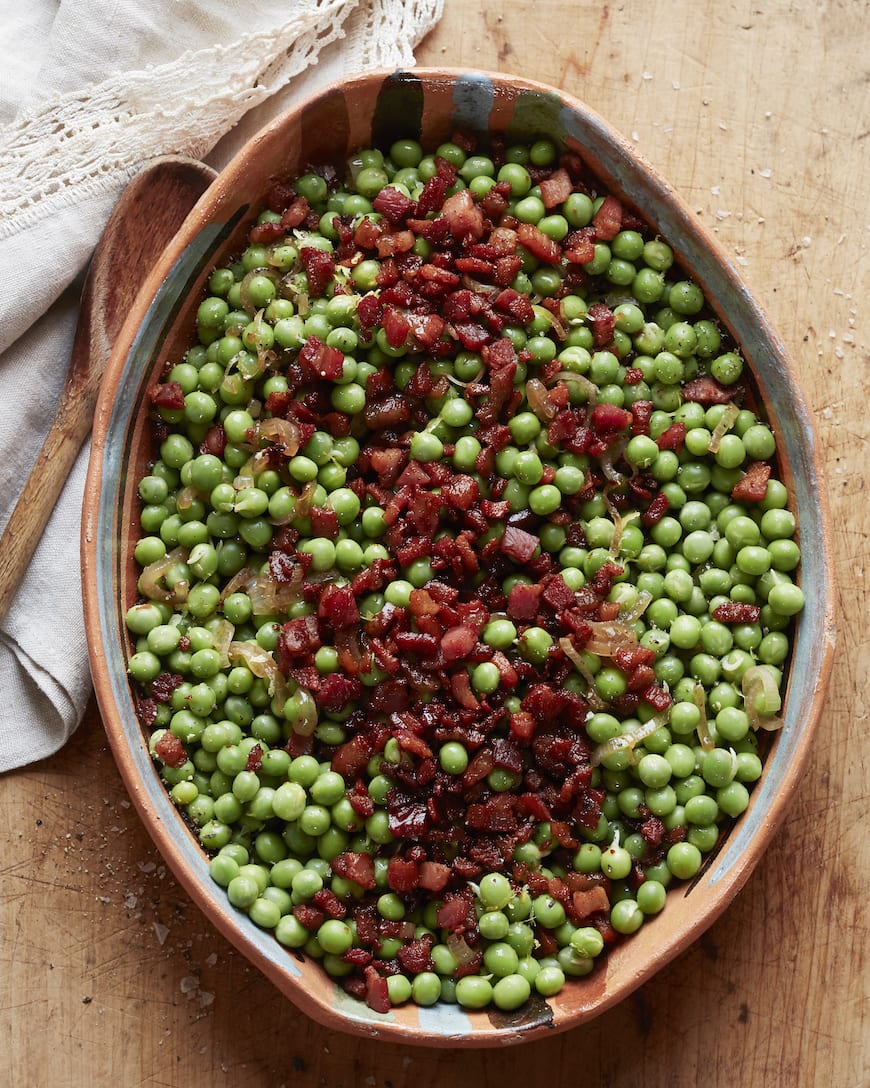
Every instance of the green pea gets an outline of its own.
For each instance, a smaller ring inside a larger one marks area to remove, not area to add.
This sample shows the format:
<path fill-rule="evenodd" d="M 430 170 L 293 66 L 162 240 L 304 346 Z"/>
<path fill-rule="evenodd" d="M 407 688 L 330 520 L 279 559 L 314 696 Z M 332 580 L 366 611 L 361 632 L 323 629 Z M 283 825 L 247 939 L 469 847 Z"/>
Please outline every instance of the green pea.
<path fill-rule="evenodd" d="M 722 384 L 727 385 L 733 384 L 740 378 L 743 368 L 743 362 L 739 355 L 733 352 L 726 352 L 713 359 L 709 365 L 711 375 Z"/>
<path fill-rule="evenodd" d="M 461 471 L 469 471 L 475 469 L 477 457 L 481 454 L 481 442 L 472 435 L 462 435 L 456 442 L 452 459 L 455 467 Z"/>
<path fill-rule="evenodd" d="M 530 626 L 523 631 L 518 642 L 520 653 L 528 660 L 535 663 L 542 663 L 546 660 L 553 643 L 553 637 L 543 628 L 535 626 Z"/>
<path fill-rule="evenodd" d="M 543 474 L 543 464 L 536 451 L 524 451 L 517 454 L 513 466 L 513 473 L 516 479 L 527 485 L 534 485 L 539 483 Z"/>
<path fill-rule="evenodd" d="M 670 763 L 663 755 L 649 753 L 641 757 L 637 767 L 637 773 L 644 785 L 655 788 L 661 787 L 667 784 L 671 778 L 672 770 Z"/>
<path fill-rule="evenodd" d="M 735 469 L 742 465 L 746 457 L 746 451 L 744 443 L 737 435 L 731 434 L 722 435 L 715 457 L 717 464 L 725 469 Z"/>
<path fill-rule="evenodd" d="M 309 932 L 291 913 L 282 917 L 275 927 L 275 936 L 279 943 L 290 948 L 302 948 L 309 939 Z"/>
<path fill-rule="evenodd" d="M 436 1004 L 441 996 L 441 981 L 435 972 L 425 971 L 417 974 L 411 982 L 411 997 L 415 1004 L 426 1007 Z"/>
<path fill-rule="evenodd" d="M 575 466 L 565 465 L 556 470 L 553 482 L 562 495 L 574 496 L 584 488 L 586 478 L 583 470 Z"/>
<path fill-rule="evenodd" d="M 688 880 L 695 876 L 700 868 L 702 858 L 700 850 L 693 844 L 688 842 L 680 842 L 672 845 L 667 852 L 666 859 L 668 867 L 672 874 L 679 879 Z"/>
<path fill-rule="evenodd" d="M 317 933 L 317 939 L 324 951 L 336 955 L 341 955 L 353 945 L 353 933 L 350 927 L 343 921 L 339 919 L 328 919 L 319 926 Z"/>
<path fill-rule="evenodd" d="M 433 433 L 428 431 L 417 432 L 412 436 L 410 446 L 411 456 L 414 460 L 426 463 L 439 460 L 443 455 L 443 442 Z"/>
<path fill-rule="evenodd" d="M 545 997 L 556 996 L 565 985 L 565 974 L 561 967 L 556 964 L 548 964 L 539 968 L 534 977 L 533 985 L 537 993 Z"/>
<path fill-rule="evenodd" d="M 327 538 L 314 538 L 300 543 L 297 551 L 311 556 L 311 566 L 313 570 L 324 571 L 331 569 L 335 564 L 335 543 Z"/>
<path fill-rule="evenodd" d="M 484 629 L 482 633 L 482 639 L 488 645 L 496 649 L 507 649 L 513 644 L 517 637 L 517 630 L 513 622 L 508 619 L 493 619 Z"/>
<path fill-rule="evenodd" d="M 493 987 L 487 979 L 474 975 L 468 975 L 459 979 L 456 983 L 455 993 L 457 1002 L 464 1007 L 472 1009 L 479 1009 L 484 1008 L 491 1003 L 493 994 Z"/>
<path fill-rule="evenodd" d="M 614 904 L 611 910 L 611 924 L 618 933 L 627 934 L 635 933 L 644 922 L 644 914 L 634 899 L 627 898 Z"/>
<path fill-rule="evenodd" d="M 630 439 L 625 452 L 626 457 L 629 462 L 639 468 L 648 469 L 657 461 L 660 452 L 657 443 L 647 436 L 639 435 Z"/>
<path fill-rule="evenodd" d="M 664 818 L 673 812 L 677 804 L 675 790 L 669 785 L 645 790 L 645 803 L 651 814 L 660 818 Z"/>
<path fill-rule="evenodd" d="M 482 662 L 473 668 L 471 675 L 471 684 L 475 691 L 484 694 L 492 694 L 498 690 L 501 682 L 501 675 L 497 666 L 492 662 Z"/>
<path fill-rule="evenodd" d="M 803 609 L 805 602 L 805 595 L 799 586 L 788 583 L 781 583 L 773 586 L 768 594 L 767 603 L 774 612 L 781 616 L 790 617 L 796 615 Z"/>
<path fill-rule="evenodd" d="M 601 870 L 603 874 L 611 879 L 619 880 L 627 876 L 631 870 L 632 864 L 632 857 L 625 848 L 615 843 L 602 852 L 601 859 Z"/>
<path fill-rule="evenodd" d="M 520 1008 L 529 998 L 531 991 L 531 985 L 527 978 L 515 971 L 500 978 L 492 988 L 492 1000 L 496 1007 L 504 1011 L 510 1011 Z"/>
<path fill-rule="evenodd" d="M 653 879 L 648 879 L 639 886 L 636 893 L 636 903 L 644 915 L 657 914 L 664 908 L 666 900 L 666 888 L 660 881 Z"/>
<path fill-rule="evenodd" d="M 627 692 L 627 679 L 621 671 L 615 668 L 606 667 L 601 669 L 595 678 L 595 688 L 599 696 L 606 701 L 611 701 Z"/>
<path fill-rule="evenodd" d="M 255 879 L 248 876 L 239 875 L 231 879 L 227 887 L 227 895 L 232 905 L 244 909 L 250 908 L 259 897 L 260 889 Z"/>
<path fill-rule="evenodd" d="M 616 778 L 619 783 L 619 791 L 616 797 L 616 803 L 619 813 L 631 819 L 638 819 L 641 815 L 641 807 L 645 801 L 643 789 L 621 783 L 617 774 Z M 608 852 L 603 860 L 609 868 L 613 859 Z M 613 777 L 612 772 L 608 772 L 607 779 L 612 781 Z"/>
<path fill-rule="evenodd" d="M 453 740 L 442 745 L 439 751 L 439 762 L 442 769 L 450 775 L 462 775 L 467 768 L 469 760 L 468 753 L 462 744 Z"/>
<path fill-rule="evenodd" d="M 533 441 L 541 431 L 541 422 L 532 412 L 520 412 L 511 419 L 508 425 L 513 441 L 519 445 L 524 445 Z"/>
<path fill-rule="evenodd" d="M 586 722 L 586 730 L 589 737 L 595 744 L 603 743 L 619 735 L 621 731 L 621 724 L 618 718 L 606 712 L 594 712 Z"/>
<path fill-rule="evenodd" d="M 673 775 L 682 778 L 686 778 L 694 771 L 695 763 L 695 756 L 693 750 L 687 745 L 677 742 L 669 746 L 664 755 L 672 770 Z M 694 704 L 681 704 L 685 706 L 692 706 L 700 717 Z"/>
<path fill-rule="evenodd" d="M 520 222 L 525 223 L 536 224 L 544 217 L 546 210 L 544 203 L 539 196 L 528 195 L 520 198 L 514 206 L 514 215 Z"/>
<path fill-rule="evenodd" d="M 146 684 L 155 679 L 162 672 L 162 665 L 159 657 L 149 651 L 136 652 L 129 660 L 127 668 L 131 677 L 141 683 Z"/>

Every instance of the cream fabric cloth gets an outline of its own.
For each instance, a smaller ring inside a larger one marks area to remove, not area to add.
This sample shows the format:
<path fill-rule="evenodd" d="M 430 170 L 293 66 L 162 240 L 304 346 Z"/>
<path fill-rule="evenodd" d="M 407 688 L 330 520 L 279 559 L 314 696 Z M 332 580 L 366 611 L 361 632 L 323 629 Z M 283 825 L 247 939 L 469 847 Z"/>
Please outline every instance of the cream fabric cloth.
<path fill-rule="evenodd" d="M 82 274 L 104 223 L 128 179 L 155 155 L 177 152 L 205 159 L 218 168 L 262 125 L 297 96 L 352 73 L 378 67 L 412 66 L 414 48 L 441 15 L 443 0 L 173 0 L 28 0 L 9 6 L 0 23 L 0 306 L 0 528 L 6 525 L 21 486 L 37 456 L 63 385 L 74 332 Z M 91 691 L 81 604 L 79 533 L 87 448 L 83 449 L 0 631 L 0 772 L 27 764 L 59 750 L 79 722 Z"/>

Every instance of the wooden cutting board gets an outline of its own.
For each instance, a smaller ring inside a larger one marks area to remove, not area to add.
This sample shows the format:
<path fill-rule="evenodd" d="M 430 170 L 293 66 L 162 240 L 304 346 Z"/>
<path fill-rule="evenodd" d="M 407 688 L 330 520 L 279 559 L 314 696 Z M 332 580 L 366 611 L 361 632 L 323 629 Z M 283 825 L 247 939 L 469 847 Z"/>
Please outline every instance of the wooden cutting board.
<path fill-rule="evenodd" d="M 608 117 L 673 184 L 736 259 L 791 350 L 817 423 L 820 452 L 827 467 L 835 564 L 842 599 L 840 651 L 817 747 L 775 845 L 735 902 L 699 942 L 622 1005 L 582 1029 L 502 1052 L 433 1052 L 380 1044 L 327 1032 L 300 1014 L 210 928 L 164 867 L 125 796 L 93 706 L 70 745 L 54 758 L 0 781 L 0 1070 L 13 1085 L 341 1088 L 568 1086 L 671 1088 L 863 1088 L 870 1083 L 870 1008 L 868 1004 L 868 770 L 870 766 L 868 612 L 868 295 L 870 140 L 870 7 L 865 0 L 626 0 L 611 3 L 541 0 L 524 6 L 493 0 L 446 0 L 443 19 L 417 52 L 419 63 L 499 69 L 561 85 Z"/>

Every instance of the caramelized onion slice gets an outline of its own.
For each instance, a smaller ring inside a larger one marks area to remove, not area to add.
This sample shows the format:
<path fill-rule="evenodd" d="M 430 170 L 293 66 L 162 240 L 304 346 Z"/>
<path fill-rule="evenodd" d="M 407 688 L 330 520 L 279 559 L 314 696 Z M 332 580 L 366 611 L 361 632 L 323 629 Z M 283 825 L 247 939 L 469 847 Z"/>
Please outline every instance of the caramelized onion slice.
<path fill-rule="evenodd" d="M 634 630 L 629 624 L 620 619 L 611 621 L 592 621 L 588 624 L 592 630 L 592 636 L 584 648 L 589 652 L 605 657 L 614 657 L 619 650 L 632 650 L 638 646 L 637 636 Z"/>
<path fill-rule="evenodd" d="M 253 614 L 259 616 L 282 615 L 301 598 L 304 581 L 304 569 L 298 563 L 289 582 L 279 582 L 268 573 L 258 573 L 247 567 L 243 568 L 232 577 L 222 591 L 221 603 L 232 593 L 243 592 L 251 598 Z"/>
<path fill-rule="evenodd" d="M 710 730 L 706 709 L 706 693 L 702 684 L 696 683 L 693 689 L 693 702 L 699 712 L 700 716 L 696 729 L 700 745 L 705 752 L 711 751 L 715 746 L 715 741 Z"/>
<path fill-rule="evenodd" d="M 599 465 L 604 476 L 610 483 L 620 486 L 627 477 L 615 468 L 616 463 L 622 456 L 628 443 L 628 437 L 623 435 L 606 450 L 599 458 Z"/>
<path fill-rule="evenodd" d="M 653 594 L 645 589 L 638 592 L 636 602 L 631 607 L 626 609 L 619 614 L 619 622 L 629 625 L 637 621 L 644 613 L 653 600 Z"/>
<path fill-rule="evenodd" d="M 280 671 L 272 654 L 254 642 L 231 641 L 227 647 L 227 659 L 230 664 L 244 664 L 256 677 L 268 680 L 268 690 L 273 699 L 277 709 L 282 710 L 290 692 L 286 679 Z"/>
<path fill-rule="evenodd" d="M 288 456 L 294 456 L 300 449 L 301 433 L 297 424 L 290 420 L 274 417 L 269 417 L 258 422 L 257 429 L 259 437 L 272 444 L 280 444 Z"/>
<path fill-rule="evenodd" d="M 599 391 L 598 387 L 590 379 L 585 376 L 572 371 L 564 370 L 556 373 L 553 377 L 554 382 L 560 380 L 567 382 L 573 382 L 577 385 L 585 390 L 587 394 L 587 403 L 593 406 L 596 402 Z"/>
<path fill-rule="evenodd" d="M 228 645 L 227 652 L 228 660 L 233 664 L 243 663 L 256 677 L 267 679 L 278 673 L 277 663 L 271 653 L 254 642 L 244 641 L 233 641 Z"/>
<path fill-rule="evenodd" d="M 623 516 L 617 510 L 614 519 L 614 531 L 609 548 L 610 554 L 614 556 L 618 556 L 624 529 L 633 521 L 639 519 L 640 515 L 639 511 L 631 511 Z"/>
<path fill-rule="evenodd" d="M 255 486 L 255 477 L 271 467 L 273 455 L 269 448 L 255 452 L 240 470 L 239 475 L 233 480 L 233 485 L 236 490 L 241 490 L 244 486 Z"/>
<path fill-rule="evenodd" d="M 468 944 L 463 936 L 452 931 L 446 934 L 445 943 L 446 945 L 460 966 L 464 966 L 470 963 L 475 959 L 476 953 Z"/>
<path fill-rule="evenodd" d="M 214 641 L 214 648 L 220 655 L 222 668 L 229 664 L 228 650 L 232 642 L 236 627 L 229 621 L 224 618 L 218 618 L 214 622 L 210 622 L 209 627 L 212 633 Z"/>
<path fill-rule="evenodd" d="M 619 735 L 595 747 L 590 755 L 590 762 L 593 767 L 599 765 L 604 758 L 617 751 L 624 750 L 631 751 L 647 737 L 669 722 L 669 711 L 663 711 L 635 729 Z"/>
<path fill-rule="evenodd" d="M 255 572 L 249 567 L 243 567 L 234 575 L 230 579 L 224 587 L 219 599 L 222 604 L 229 595 L 238 592 L 248 592 L 251 584 L 256 580 L 257 576 Z"/>
<path fill-rule="evenodd" d="M 493 298 L 501 291 L 500 287 L 484 283 L 467 274 L 462 274 L 461 281 L 461 286 L 476 294 L 486 297 Z"/>
<path fill-rule="evenodd" d="M 312 480 L 306 484 L 296 503 L 296 516 L 301 517 L 307 516 L 310 512 L 316 492 L 317 484 L 316 480 Z"/>
<path fill-rule="evenodd" d="M 139 592 L 150 600 L 160 602 L 180 604 L 186 602 L 189 583 L 180 581 L 172 590 L 158 584 L 169 569 L 176 563 L 186 563 L 188 558 L 188 550 L 178 547 L 171 550 L 162 558 L 151 563 L 143 569 L 138 580 L 138 586 Z"/>
<path fill-rule="evenodd" d="M 742 678 L 741 687 L 744 698 L 745 708 L 752 730 L 762 729 L 774 731 L 782 727 L 784 721 L 779 715 L 782 703 L 780 692 L 775 677 L 765 665 L 755 665 L 747 669 Z"/>
<path fill-rule="evenodd" d="M 599 696 L 595 687 L 594 676 L 587 666 L 582 655 L 574 646 L 569 638 L 564 637 L 559 640 L 560 648 L 586 682 L 588 690 L 585 697 L 588 704 L 593 710 L 602 710 L 607 706 L 606 702 Z"/>
<path fill-rule="evenodd" d="M 186 486 L 179 491 L 176 497 L 176 506 L 178 510 L 187 510 L 199 496 L 197 490 L 191 486 Z"/>
<path fill-rule="evenodd" d="M 708 445 L 708 451 L 715 454 L 719 449 L 722 437 L 731 430 L 739 414 L 740 409 L 734 403 L 729 403 L 725 408 L 722 417 L 713 430 L 710 441 Z"/>
<path fill-rule="evenodd" d="M 279 582 L 268 574 L 261 574 L 256 577 L 247 590 L 251 599 L 253 613 L 260 616 L 281 615 L 287 612 L 290 607 L 301 599 L 304 573 L 300 563 L 294 572 L 293 576 L 289 582 Z"/>
<path fill-rule="evenodd" d="M 555 418 L 559 408 L 551 399 L 544 383 L 539 378 L 531 378 L 526 382 L 525 391 L 529 406 L 537 418 L 544 422 L 548 422 Z"/>
<path fill-rule="evenodd" d="M 538 312 L 542 320 L 546 320 L 558 340 L 564 340 L 567 335 L 567 331 L 560 318 L 554 311 L 544 307 L 539 307 Z"/>
<path fill-rule="evenodd" d="M 317 707 L 311 692 L 299 686 L 287 699 L 282 705 L 286 718 L 289 722 L 294 733 L 300 736 L 310 736 L 316 728 L 318 723 Z"/>

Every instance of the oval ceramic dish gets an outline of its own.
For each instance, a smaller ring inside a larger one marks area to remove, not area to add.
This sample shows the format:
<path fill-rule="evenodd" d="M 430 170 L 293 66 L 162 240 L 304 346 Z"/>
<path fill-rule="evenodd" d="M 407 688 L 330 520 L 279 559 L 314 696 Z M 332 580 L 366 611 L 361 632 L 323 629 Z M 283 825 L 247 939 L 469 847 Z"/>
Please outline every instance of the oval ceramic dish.
<path fill-rule="evenodd" d="M 595 112 L 558 91 L 523 79 L 471 71 L 416 70 L 362 75 L 307 99 L 260 132 L 212 184 L 152 273 L 123 330 L 107 372 L 95 420 L 83 532 L 84 595 L 93 675 L 105 728 L 130 795 L 161 852 L 196 904 L 226 937 L 304 1011 L 329 1027 L 387 1040 L 435 1046 L 511 1044 L 578 1025 L 618 1003 L 701 935 L 730 903 L 755 867 L 789 806 L 818 722 L 832 658 L 834 593 L 829 568 L 824 496 L 810 420 L 784 347 L 728 257 L 704 231 L 674 191 Z M 150 457 L 147 390 L 168 359 L 177 359 L 192 342 L 196 304 L 210 271 L 239 249 L 260 208 L 271 177 L 291 177 L 312 161 L 342 162 L 349 152 L 414 134 L 432 146 L 448 138 L 455 129 L 502 132 L 517 140 L 548 135 L 579 153 L 609 188 L 646 219 L 676 248 L 682 266 L 701 286 L 751 364 L 760 404 L 778 434 L 781 476 L 791 490 L 799 522 L 805 607 L 794 644 L 782 729 L 773 740 L 749 807 L 690 883 L 672 889 L 665 910 L 613 950 L 588 978 L 568 983 L 555 999 L 535 998 L 517 1013 L 469 1012 L 447 1003 L 425 1009 L 410 1005 L 380 1015 L 346 996 L 315 962 L 287 950 L 228 903 L 225 891 L 210 879 L 207 856 L 171 802 L 149 756 L 125 670 L 129 649 L 123 615 L 137 597 L 133 547 L 138 529 L 137 483 Z"/>

